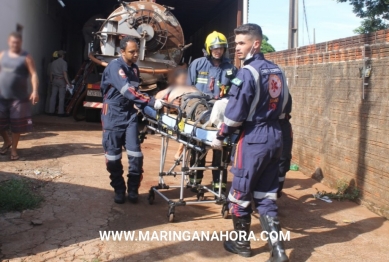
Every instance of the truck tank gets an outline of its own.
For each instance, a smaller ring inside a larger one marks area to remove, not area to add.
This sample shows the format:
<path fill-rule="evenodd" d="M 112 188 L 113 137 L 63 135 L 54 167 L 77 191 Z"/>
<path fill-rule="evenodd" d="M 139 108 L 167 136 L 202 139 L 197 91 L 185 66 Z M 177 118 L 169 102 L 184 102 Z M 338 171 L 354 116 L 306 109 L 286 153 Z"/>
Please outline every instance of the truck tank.
<path fill-rule="evenodd" d="M 141 75 L 141 84 L 140 89 L 143 91 L 149 91 L 157 88 L 157 83 L 166 79 L 166 74 L 180 63 L 184 51 L 189 45 L 185 46 L 183 31 L 179 22 L 171 12 L 173 8 L 160 5 L 150 0 L 148 1 L 140 1 L 128 3 L 121 2 L 121 6 L 112 12 L 107 19 L 105 19 L 99 31 L 95 33 L 99 41 L 99 45 L 96 52 L 90 54 L 89 57 L 96 63 L 105 66 L 112 60 L 120 56 L 120 40 L 125 36 L 129 35 L 139 40 L 140 53 L 138 63 Z"/>

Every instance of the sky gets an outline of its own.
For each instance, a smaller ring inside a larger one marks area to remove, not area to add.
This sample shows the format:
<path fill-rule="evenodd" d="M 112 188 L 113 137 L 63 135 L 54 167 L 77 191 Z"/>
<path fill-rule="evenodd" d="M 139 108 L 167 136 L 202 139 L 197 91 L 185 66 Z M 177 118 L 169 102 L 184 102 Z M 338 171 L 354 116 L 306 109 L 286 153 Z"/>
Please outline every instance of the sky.
<path fill-rule="evenodd" d="M 305 6 L 307 18 L 309 34 L 311 43 L 313 43 L 313 30 L 315 27 L 316 43 L 324 42 L 332 40 L 352 36 L 356 34 L 352 31 L 359 26 L 362 20 L 356 16 L 352 11 L 352 6 L 347 3 L 339 3 L 335 0 L 305 0 Z M 288 45 L 289 0 L 249 0 L 249 14 L 248 19 L 250 23 L 255 23 L 261 26 L 264 34 L 269 38 L 269 43 L 278 51 L 287 49 Z M 303 4 L 303 0 L 299 0 L 299 46 L 309 45 L 307 30 L 304 18 Z"/>

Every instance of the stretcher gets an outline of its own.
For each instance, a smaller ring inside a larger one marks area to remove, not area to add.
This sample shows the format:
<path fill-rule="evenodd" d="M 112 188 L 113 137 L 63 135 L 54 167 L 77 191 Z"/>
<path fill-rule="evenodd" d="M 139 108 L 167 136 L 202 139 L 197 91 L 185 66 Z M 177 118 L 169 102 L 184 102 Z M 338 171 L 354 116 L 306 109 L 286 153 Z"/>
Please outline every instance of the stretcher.
<path fill-rule="evenodd" d="M 196 173 L 200 170 L 220 170 L 220 176 L 219 181 L 222 181 L 223 169 L 227 169 L 235 143 L 238 137 L 237 133 L 225 139 L 221 156 L 221 166 L 211 166 L 199 167 L 198 164 L 206 155 L 207 151 L 211 148 L 211 142 L 216 136 L 218 129 L 213 127 L 206 127 L 201 123 L 211 113 L 211 109 L 202 113 L 200 117 L 196 122 L 190 121 L 183 117 L 183 113 L 179 107 L 169 104 L 163 103 L 167 111 L 159 110 L 157 111 L 150 107 L 146 107 L 143 111 L 143 120 L 147 121 L 147 128 L 161 135 L 162 136 L 159 176 L 159 184 L 150 188 L 148 196 L 148 201 L 150 205 L 154 202 L 156 193 L 158 195 L 168 203 L 168 215 L 169 222 L 173 222 L 175 217 L 175 208 L 179 206 L 206 204 L 214 203 L 222 206 L 221 213 L 223 218 L 227 218 L 228 214 L 227 198 L 222 192 L 222 188 L 220 185 L 217 192 L 204 185 L 189 183 L 189 175 L 194 175 L 194 181 L 196 181 Z M 169 169 L 165 170 L 165 163 L 169 141 L 173 140 L 184 145 L 184 150 L 180 156 Z M 179 187 L 180 191 L 178 200 L 169 199 L 161 191 L 170 189 Z M 189 189 L 197 189 L 197 201 L 185 201 L 184 196 L 184 190 Z M 180 185 L 167 185 L 164 180 L 164 176 L 180 176 Z M 203 196 L 206 191 L 214 195 L 214 200 L 208 200 Z M 195 155 L 194 164 L 190 165 L 191 150 L 196 151 Z M 182 170 L 175 171 L 180 165 Z M 169 113 L 174 110 L 175 114 Z"/>

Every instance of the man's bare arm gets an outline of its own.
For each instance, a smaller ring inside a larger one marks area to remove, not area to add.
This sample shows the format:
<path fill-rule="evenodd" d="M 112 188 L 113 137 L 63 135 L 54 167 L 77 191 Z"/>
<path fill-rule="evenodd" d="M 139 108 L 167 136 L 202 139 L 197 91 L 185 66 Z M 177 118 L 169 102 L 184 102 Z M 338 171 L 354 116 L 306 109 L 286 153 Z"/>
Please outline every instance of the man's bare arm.
<path fill-rule="evenodd" d="M 36 70 L 35 64 L 32 57 L 29 54 L 26 59 L 26 63 L 31 77 L 31 82 L 33 90 L 33 92 L 38 92 L 39 81 L 38 76 Z"/>
<path fill-rule="evenodd" d="M 38 90 L 39 85 L 39 81 L 35 66 L 35 64 L 32 57 L 29 54 L 26 59 L 26 63 L 30 74 L 31 76 L 31 82 L 33 91 L 30 97 L 30 101 L 31 99 L 33 104 L 34 104 L 38 103 L 39 99 Z"/>
<path fill-rule="evenodd" d="M 68 76 L 66 71 L 64 71 L 63 74 L 65 81 L 67 84 L 68 85 L 70 85 L 70 83 L 68 79 Z"/>

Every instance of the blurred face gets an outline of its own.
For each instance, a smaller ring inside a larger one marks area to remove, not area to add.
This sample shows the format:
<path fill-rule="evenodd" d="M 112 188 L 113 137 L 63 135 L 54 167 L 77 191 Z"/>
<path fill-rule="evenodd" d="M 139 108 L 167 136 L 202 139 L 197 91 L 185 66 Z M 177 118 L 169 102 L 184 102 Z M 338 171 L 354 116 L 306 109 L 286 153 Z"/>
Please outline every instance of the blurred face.
<path fill-rule="evenodd" d="M 180 74 L 176 77 L 175 82 L 175 84 L 179 86 L 183 86 L 186 85 L 187 76 L 188 75 L 183 73 L 181 74 Z"/>
<path fill-rule="evenodd" d="M 135 63 L 137 62 L 139 53 L 139 49 L 137 44 L 133 42 L 127 42 L 127 45 L 125 50 L 121 50 L 123 59 L 124 59 L 126 63 L 130 64 Z"/>
<path fill-rule="evenodd" d="M 21 39 L 16 37 L 10 36 L 8 40 L 8 44 L 9 48 L 11 51 L 11 52 L 18 53 L 21 51 L 22 41 Z"/>
<path fill-rule="evenodd" d="M 235 40 L 236 45 L 235 49 L 235 53 L 237 57 L 241 60 L 245 59 L 249 53 L 253 54 L 259 52 L 261 44 L 261 40 L 255 39 L 251 36 L 250 35 L 238 34 L 240 35 L 236 35 Z"/>
<path fill-rule="evenodd" d="M 211 50 L 211 54 L 214 59 L 221 59 L 224 53 L 224 48 L 216 48 Z"/>

